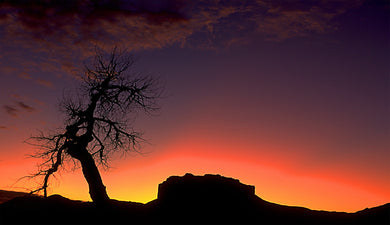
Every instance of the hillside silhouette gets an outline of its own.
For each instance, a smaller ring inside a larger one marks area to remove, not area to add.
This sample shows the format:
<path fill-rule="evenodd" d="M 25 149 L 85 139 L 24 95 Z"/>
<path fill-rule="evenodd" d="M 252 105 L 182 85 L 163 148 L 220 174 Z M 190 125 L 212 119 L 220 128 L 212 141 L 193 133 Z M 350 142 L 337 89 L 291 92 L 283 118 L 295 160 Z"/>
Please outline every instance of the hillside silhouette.
<path fill-rule="evenodd" d="M 390 203 L 385 205 L 353 213 L 317 211 L 301 207 L 284 206 L 268 202 L 255 195 L 255 186 L 243 184 L 238 180 L 217 175 L 195 176 L 191 174 L 187 174 L 181 177 L 172 176 L 158 186 L 158 198 L 146 204 L 113 200 L 105 205 L 97 205 L 91 202 L 86 202 L 71 200 L 58 195 L 54 195 L 44 198 L 37 196 L 29 196 L 17 197 L 0 205 L 0 224 L 138 224 L 390 224 Z"/>

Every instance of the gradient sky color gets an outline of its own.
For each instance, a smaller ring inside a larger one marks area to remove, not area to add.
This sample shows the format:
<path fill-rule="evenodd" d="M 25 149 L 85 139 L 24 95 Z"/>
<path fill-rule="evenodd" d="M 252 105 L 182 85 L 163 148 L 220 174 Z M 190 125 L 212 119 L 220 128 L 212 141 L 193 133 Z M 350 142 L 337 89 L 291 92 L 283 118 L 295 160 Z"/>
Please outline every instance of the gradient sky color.
<path fill-rule="evenodd" d="M 17 180 L 21 177 L 34 172 L 39 161 L 25 157 L 36 150 L 22 142 L 37 131 L 61 127 L 62 118 L 58 110 L 59 100 L 78 86 L 84 63 L 93 56 L 95 44 L 107 50 L 115 45 L 126 48 L 133 52 L 137 60 L 134 70 L 159 77 L 166 87 L 158 115 L 138 115 L 134 125 L 136 129 L 143 131 L 150 144 L 144 145 L 143 154 L 130 154 L 125 157 L 113 156 L 112 168 L 101 173 L 110 197 L 122 200 L 147 202 L 157 197 L 157 185 L 172 175 L 217 173 L 239 179 L 244 183 L 256 185 L 256 194 L 266 200 L 281 204 L 304 206 L 313 209 L 344 211 L 350 212 L 390 202 L 390 66 L 389 2 L 384 0 L 351 1 L 279 1 L 269 0 L 247 1 L 78 1 L 0 1 L 0 106 L 0 189 L 21 191 L 31 189 L 39 180 Z M 57 193 L 73 199 L 89 200 L 87 185 L 80 171 L 69 166 L 54 179 L 49 193 Z"/>

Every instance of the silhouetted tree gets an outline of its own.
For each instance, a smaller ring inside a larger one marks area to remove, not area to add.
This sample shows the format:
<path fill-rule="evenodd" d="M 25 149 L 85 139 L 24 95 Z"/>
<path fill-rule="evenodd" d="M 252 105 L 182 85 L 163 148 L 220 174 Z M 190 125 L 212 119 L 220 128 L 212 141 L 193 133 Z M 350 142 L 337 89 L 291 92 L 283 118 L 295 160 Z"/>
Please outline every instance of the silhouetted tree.
<path fill-rule="evenodd" d="M 139 111 L 150 112 L 158 109 L 156 101 L 160 94 L 160 89 L 156 80 L 148 76 L 144 76 L 128 72 L 134 62 L 133 57 L 128 53 L 114 48 L 111 53 L 107 54 L 97 48 L 95 61 L 85 68 L 85 75 L 82 79 L 83 84 L 77 97 L 66 96 L 60 106 L 66 117 L 64 129 L 49 135 L 42 133 L 38 136 L 31 138 L 33 144 L 40 147 L 41 151 L 32 156 L 45 159 L 34 176 L 43 176 L 43 184 L 33 192 L 43 191 L 46 198 L 49 179 L 62 166 L 68 161 L 76 160 L 80 162 L 83 174 L 89 186 L 90 198 L 97 204 L 105 202 L 109 199 L 96 163 L 107 165 L 107 158 L 111 153 L 121 151 L 137 151 L 139 143 L 143 140 L 140 133 L 133 131 L 128 115 Z"/>

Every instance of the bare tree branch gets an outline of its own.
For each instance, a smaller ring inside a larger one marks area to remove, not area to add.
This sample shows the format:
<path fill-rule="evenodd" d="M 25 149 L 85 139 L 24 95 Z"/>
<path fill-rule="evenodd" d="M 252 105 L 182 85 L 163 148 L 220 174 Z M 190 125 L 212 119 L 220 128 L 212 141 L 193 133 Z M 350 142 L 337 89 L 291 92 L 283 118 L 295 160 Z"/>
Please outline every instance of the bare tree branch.
<path fill-rule="evenodd" d="M 38 172 L 32 176 L 43 176 L 42 186 L 31 192 L 43 191 L 46 197 L 50 177 L 60 169 L 67 161 L 75 159 L 81 163 L 84 175 L 89 185 L 91 198 L 97 202 L 108 198 L 99 173 L 97 169 L 95 160 L 104 166 L 108 166 L 108 156 L 114 152 L 138 151 L 139 144 L 145 141 L 139 132 L 135 132 L 127 120 L 128 116 L 139 111 L 149 113 L 158 110 L 157 100 L 161 97 L 161 90 L 156 79 L 149 76 L 142 76 L 128 71 L 134 63 L 132 56 L 125 51 L 119 51 L 116 47 L 108 54 L 97 48 L 94 64 L 85 67 L 85 76 L 83 77 L 82 92 L 78 97 L 66 96 L 60 105 L 62 111 L 66 117 L 64 130 L 48 135 L 41 132 L 39 136 L 29 138 L 34 142 L 28 142 L 41 150 L 32 156 L 43 160 L 38 169 Z"/>

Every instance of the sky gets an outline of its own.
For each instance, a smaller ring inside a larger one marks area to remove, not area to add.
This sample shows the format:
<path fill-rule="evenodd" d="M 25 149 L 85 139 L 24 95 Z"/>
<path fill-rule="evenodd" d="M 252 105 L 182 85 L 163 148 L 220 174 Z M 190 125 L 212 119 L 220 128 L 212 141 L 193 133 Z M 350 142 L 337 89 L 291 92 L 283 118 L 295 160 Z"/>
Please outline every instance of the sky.
<path fill-rule="evenodd" d="M 164 86 L 164 95 L 159 101 L 161 109 L 151 115 L 137 114 L 133 129 L 143 132 L 149 143 L 142 146 L 142 154 L 113 155 L 110 169 L 101 169 L 103 181 L 111 198 L 128 201 L 147 202 L 156 198 L 158 185 L 171 175 L 183 175 L 188 172 L 196 175 L 218 174 L 239 179 L 243 183 L 255 185 L 256 194 L 265 200 L 281 204 L 307 207 L 311 209 L 352 212 L 390 202 L 390 72 L 389 2 L 384 0 L 348 0 L 290 1 L 266 0 L 246 1 L 230 0 L 198 1 L 162 0 L 130 1 L 118 0 L 16 1 L 2 0 L 0 4 L 0 150 L 0 190 L 28 191 L 37 186 L 40 180 L 18 179 L 37 171 L 39 160 L 27 156 L 37 150 L 24 142 L 40 130 L 47 131 L 63 127 L 63 114 L 57 110 L 60 100 L 79 86 L 85 63 L 93 57 L 95 46 L 108 50 L 115 46 L 125 48 L 133 54 L 137 62 L 131 70 L 158 78 Z M 51 182 L 48 194 L 59 194 L 72 199 L 89 200 L 88 187 L 78 167 L 66 166 Z"/>

